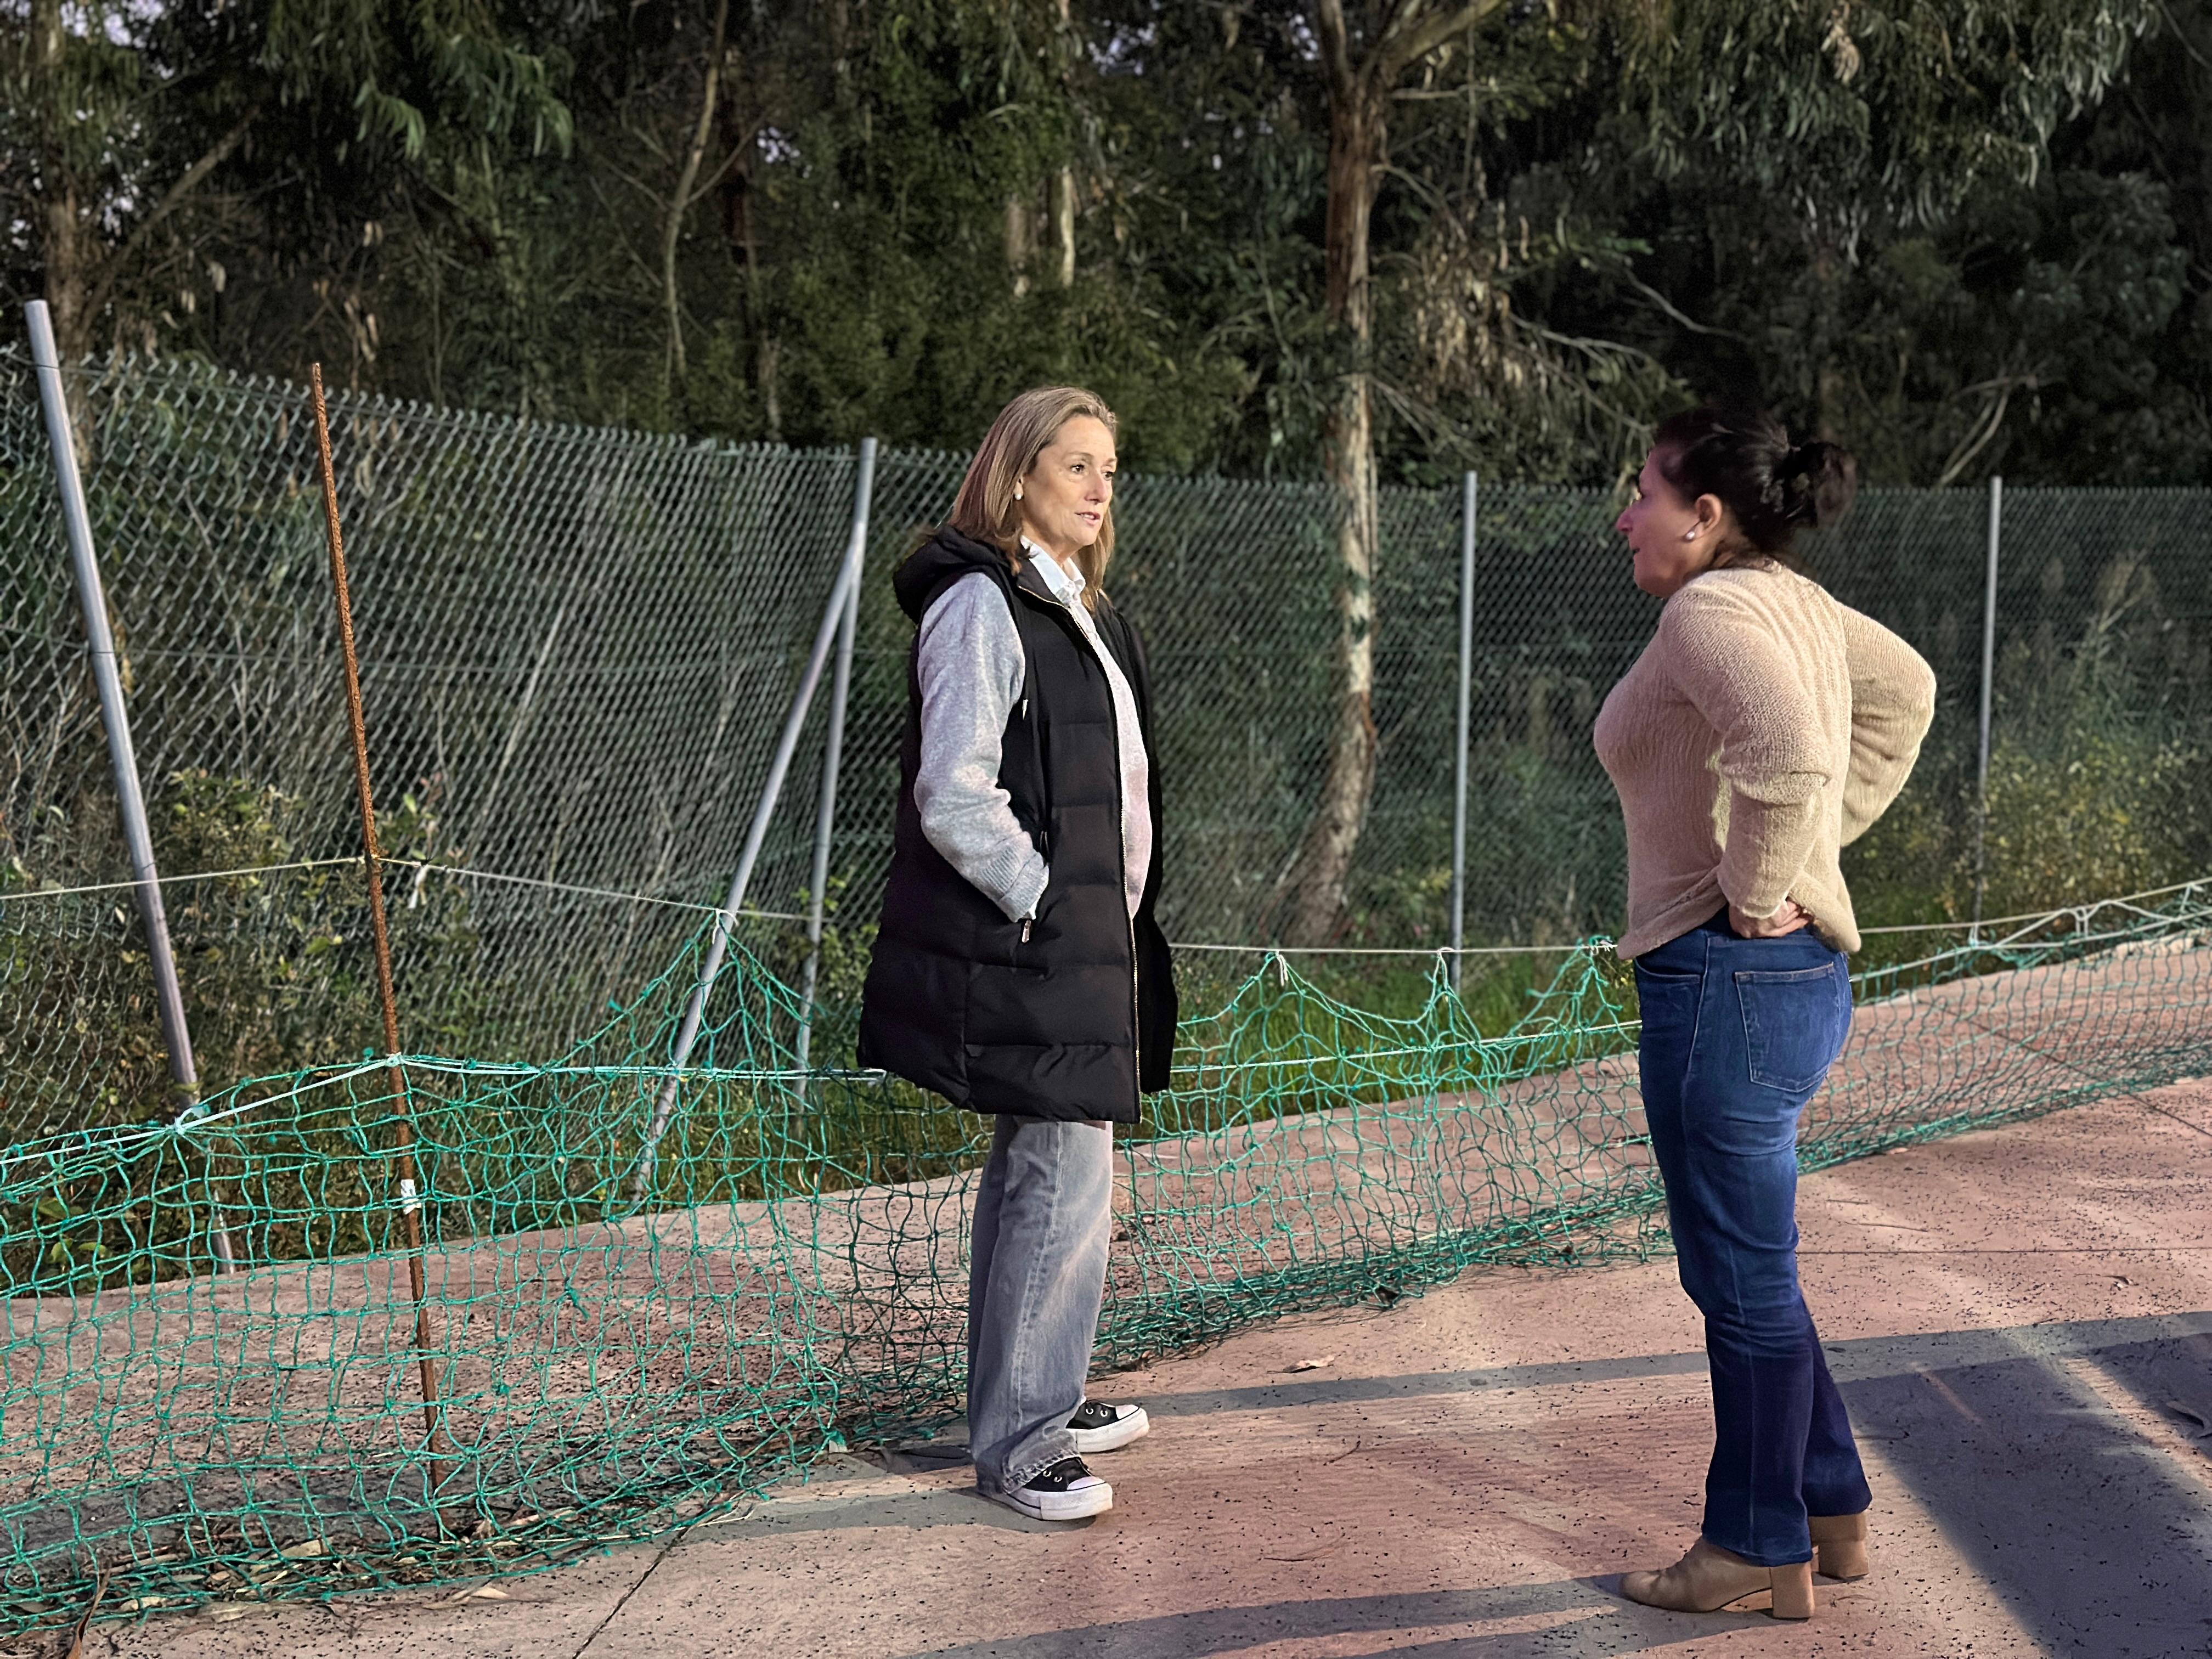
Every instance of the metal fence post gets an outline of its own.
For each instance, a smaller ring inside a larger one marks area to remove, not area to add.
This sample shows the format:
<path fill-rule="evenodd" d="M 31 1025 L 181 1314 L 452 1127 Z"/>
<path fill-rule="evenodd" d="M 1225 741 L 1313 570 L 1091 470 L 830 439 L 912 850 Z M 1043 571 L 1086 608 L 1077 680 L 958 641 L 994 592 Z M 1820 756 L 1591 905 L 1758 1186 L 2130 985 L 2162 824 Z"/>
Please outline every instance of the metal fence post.
<path fill-rule="evenodd" d="M 197 1106 L 199 1091 L 189 1029 L 171 946 L 156 863 L 153 853 L 113 642 L 48 307 L 45 301 L 33 300 L 25 307 L 32 351 L 106 739 L 138 912 L 147 942 L 161 1031 L 181 1116 Z M 227 1233 L 218 1224 L 210 1230 L 210 1244 L 222 1271 L 233 1271 L 234 1261 Z"/>
<path fill-rule="evenodd" d="M 647 1197 L 657 1163 L 657 1148 L 672 1115 L 679 1095 L 681 1073 L 702 1028 L 707 1002 L 723 965 L 734 926 L 836 635 L 842 624 L 851 592 L 857 585 L 872 486 L 872 468 L 856 480 L 854 530 L 845 550 L 802 677 L 790 707 L 724 904 L 716 914 L 707 957 L 688 1001 L 672 1053 L 670 1074 L 661 1086 L 629 1190 L 633 1206 Z"/>
<path fill-rule="evenodd" d="M 1985 894 L 1985 853 L 1994 684 L 1994 660 L 2002 506 L 2002 476 L 1993 474 L 1989 482 L 1984 609 L 1982 645 L 1975 842 L 1975 884 L 1970 942 L 1978 942 Z"/>
<path fill-rule="evenodd" d="M 796 1065 L 801 1071 L 810 1066 L 814 999 L 817 984 L 826 905 L 826 890 L 858 617 L 878 443 L 872 436 L 860 442 L 849 556 L 854 574 L 836 643 L 809 892 L 808 953 L 803 973 L 802 994 L 806 1008 L 796 1036 Z"/>
<path fill-rule="evenodd" d="M 1474 623 L 1474 566 L 1477 530 L 1478 475 L 1470 470 L 1463 477 L 1459 614 L 1459 643 L 1452 858 L 1450 937 L 1450 981 L 1455 992 L 1461 987 L 1464 929 L 1468 800 L 1469 788 L 1472 660 Z"/>

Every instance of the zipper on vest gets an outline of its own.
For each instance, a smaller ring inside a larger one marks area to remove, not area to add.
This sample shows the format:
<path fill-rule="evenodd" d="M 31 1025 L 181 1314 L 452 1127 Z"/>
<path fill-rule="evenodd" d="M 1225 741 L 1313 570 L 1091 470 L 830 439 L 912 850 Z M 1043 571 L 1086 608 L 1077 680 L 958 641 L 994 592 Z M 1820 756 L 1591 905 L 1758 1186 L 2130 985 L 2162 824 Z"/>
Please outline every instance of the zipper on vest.
<path fill-rule="evenodd" d="M 1098 660 L 1108 680 L 1108 708 L 1115 738 L 1117 864 L 1122 906 L 1127 915 L 1127 861 L 1125 782 L 1120 761 L 1118 706 L 1111 693 L 1111 676 L 1107 672 L 1103 643 L 1094 640 L 1065 602 L 1054 596 L 1047 601 L 1068 612 L 1084 647 Z M 1130 992 L 1133 1062 L 1133 1105 L 1141 1119 L 1142 1044 L 1138 956 L 1133 915 L 1127 916 L 1131 971 Z M 1159 827 L 1155 823 L 1153 832 L 1157 838 Z"/>
<path fill-rule="evenodd" d="M 1031 936 L 1032 920 L 1025 917 L 1021 922 L 1020 942 L 1024 945 L 1030 944 Z"/>
<path fill-rule="evenodd" d="M 1040 797 L 1040 823 L 1037 830 L 1040 854 L 1048 864 L 1051 857 L 1050 790 L 1045 770 L 1041 733 L 1042 721 L 1030 719 L 1031 696 L 1024 696 L 1019 700 L 1018 714 L 1029 728 L 1034 769 Z"/>

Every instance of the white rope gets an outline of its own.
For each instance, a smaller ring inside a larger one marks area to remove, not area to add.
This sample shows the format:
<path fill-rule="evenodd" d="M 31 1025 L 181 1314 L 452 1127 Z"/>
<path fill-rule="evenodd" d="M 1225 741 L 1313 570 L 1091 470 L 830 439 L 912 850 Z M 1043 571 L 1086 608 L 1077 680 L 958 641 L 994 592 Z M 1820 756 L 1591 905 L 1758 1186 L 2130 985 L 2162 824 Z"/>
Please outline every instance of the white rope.
<path fill-rule="evenodd" d="M 2159 897 L 2179 892 L 2186 892 L 2212 882 L 2212 875 L 2159 888 L 2102 900 L 2087 905 L 2062 907 L 2041 912 L 1972 921 L 1889 925 L 1860 928 L 1862 935 L 1913 933 L 1929 931 L 1963 931 L 2005 927 L 2024 922 L 2040 923 L 2070 915 L 2079 919 L 2108 908 L 2131 907 L 2138 901 Z"/>
<path fill-rule="evenodd" d="M 416 860 L 386 858 L 380 861 L 386 869 L 435 872 L 459 878 L 504 883 L 578 896 L 662 906 L 710 915 L 719 914 L 719 907 L 703 902 L 576 884 Z M 185 883 L 362 865 L 362 855 L 344 856 L 162 876 L 155 883 L 165 889 Z M 0 900 L 44 899 L 131 890 L 142 884 L 134 879 L 70 887 L 46 887 L 0 895 Z M 743 918 L 802 922 L 811 920 L 805 915 L 746 908 L 737 913 Z"/>
<path fill-rule="evenodd" d="M 1413 947 L 1291 946 L 1273 944 L 1171 943 L 1170 949 L 1182 951 L 1253 954 L 1263 957 L 1329 956 L 1439 958 L 1596 951 L 1612 947 L 1613 940 L 1598 938 L 1571 944 Z M 2189 891 L 2212 884 L 2212 874 L 2169 885 L 2081 904 L 1993 918 L 1866 927 L 1859 930 L 1863 936 L 1998 928 L 2025 923 L 2039 926 L 2064 917 L 2072 917 L 2079 932 L 2088 932 L 2089 920 L 2104 909 L 2134 907 L 2138 902 Z M 660 906 L 707 915 L 720 914 L 712 904 L 413 860 L 385 859 L 384 866 L 501 883 L 576 896 Z M 160 877 L 160 885 L 359 865 L 360 855 L 344 856 Z M 71 887 L 29 889 L 0 895 L 0 900 L 44 899 L 130 890 L 140 884 L 125 880 Z M 742 918 L 803 923 L 811 919 L 805 915 L 746 908 L 737 914 Z M 2021 936 L 2017 932 L 2003 941 L 1984 941 L 1993 945 L 2009 943 Z"/>

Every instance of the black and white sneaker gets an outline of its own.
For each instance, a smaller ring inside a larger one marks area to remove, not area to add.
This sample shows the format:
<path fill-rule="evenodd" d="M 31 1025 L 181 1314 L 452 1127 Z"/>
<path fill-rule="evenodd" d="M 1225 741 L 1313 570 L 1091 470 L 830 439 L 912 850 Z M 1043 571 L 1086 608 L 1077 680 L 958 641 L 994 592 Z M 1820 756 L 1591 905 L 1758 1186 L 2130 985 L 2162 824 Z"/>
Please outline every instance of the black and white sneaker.
<path fill-rule="evenodd" d="M 1133 1405 L 1117 1405 L 1086 1401 L 1067 1422 L 1079 1454 L 1085 1456 L 1117 1449 L 1147 1434 L 1150 1422 L 1143 1407 Z"/>
<path fill-rule="evenodd" d="M 1081 1457 L 1067 1457 L 1034 1476 L 1023 1486 L 993 1495 L 1000 1502 L 1031 1517 L 1045 1521 L 1063 1522 L 1083 1519 L 1110 1510 L 1114 1503 L 1111 1485 L 1091 1473 Z"/>

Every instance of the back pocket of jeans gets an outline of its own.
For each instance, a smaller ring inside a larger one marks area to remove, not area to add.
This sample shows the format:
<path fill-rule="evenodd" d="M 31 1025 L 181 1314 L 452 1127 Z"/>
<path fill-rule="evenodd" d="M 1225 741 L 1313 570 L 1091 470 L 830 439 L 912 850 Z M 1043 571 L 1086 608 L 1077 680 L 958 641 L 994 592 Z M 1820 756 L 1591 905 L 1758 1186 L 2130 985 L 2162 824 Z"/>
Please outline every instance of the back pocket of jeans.
<path fill-rule="evenodd" d="M 1846 1026 L 1848 1004 L 1838 968 L 1832 963 L 1807 969 L 1779 971 L 1743 970 L 1732 975 L 1741 1011 L 1750 1081 L 1755 1085 L 1795 1093 L 1808 1093 L 1821 1083 L 1840 1049 Z"/>

